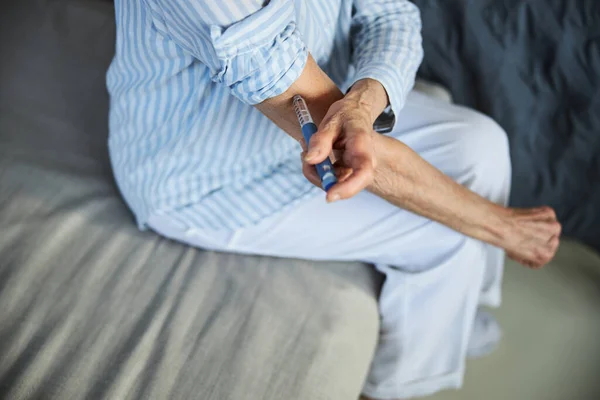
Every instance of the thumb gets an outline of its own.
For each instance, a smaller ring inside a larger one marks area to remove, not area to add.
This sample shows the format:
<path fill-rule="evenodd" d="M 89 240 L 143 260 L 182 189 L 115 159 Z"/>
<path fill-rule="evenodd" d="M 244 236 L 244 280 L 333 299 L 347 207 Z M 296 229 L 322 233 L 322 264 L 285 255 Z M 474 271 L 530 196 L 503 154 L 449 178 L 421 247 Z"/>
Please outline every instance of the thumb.
<path fill-rule="evenodd" d="M 304 160 L 310 164 L 316 164 L 323 161 L 331 154 L 332 150 L 333 144 L 337 139 L 339 135 L 341 127 L 337 118 L 332 118 L 328 119 L 326 118 L 321 124 L 318 130 L 310 139 L 308 145 L 308 151 L 304 159 Z"/>

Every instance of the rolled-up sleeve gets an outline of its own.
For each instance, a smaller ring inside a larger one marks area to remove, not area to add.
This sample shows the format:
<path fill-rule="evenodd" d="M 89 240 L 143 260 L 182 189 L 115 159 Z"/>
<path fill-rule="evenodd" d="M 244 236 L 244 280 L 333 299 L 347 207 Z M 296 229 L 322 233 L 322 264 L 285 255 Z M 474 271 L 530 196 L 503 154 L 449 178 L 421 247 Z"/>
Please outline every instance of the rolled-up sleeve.
<path fill-rule="evenodd" d="M 294 2 L 285 0 L 272 0 L 264 7 L 255 1 L 217 2 L 206 0 L 145 0 L 154 25 L 159 32 L 167 36 L 182 48 L 207 66 L 213 81 L 228 86 L 233 94 L 242 101 L 248 104 L 256 104 L 285 92 L 301 74 L 307 61 L 308 51 L 296 24 Z"/>
<path fill-rule="evenodd" d="M 357 70 L 353 82 L 366 78 L 371 78 L 380 82 L 384 87 L 388 95 L 392 111 L 397 114 L 403 107 L 408 93 L 413 87 L 417 70 L 422 60 L 421 20 L 418 8 L 407 0 L 355 0 L 355 10 L 352 23 L 353 64 Z"/>

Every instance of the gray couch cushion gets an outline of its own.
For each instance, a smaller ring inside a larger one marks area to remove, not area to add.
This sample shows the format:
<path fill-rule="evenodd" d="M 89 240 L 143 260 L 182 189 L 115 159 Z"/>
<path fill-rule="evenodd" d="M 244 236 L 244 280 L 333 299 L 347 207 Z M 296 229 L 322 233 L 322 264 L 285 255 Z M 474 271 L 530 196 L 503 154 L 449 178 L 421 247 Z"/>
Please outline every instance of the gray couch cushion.
<path fill-rule="evenodd" d="M 174 243 L 149 232 L 138 232 L 112 181 L 106 147 L 108 99 L 104 87 L 104 75 L 112 54 L 114 35 L 112 4 L 105 2 L 83 1 L 14 1 L 4 4 L 0 17 L 0 226 L 0 397 L 15 399 L 34 398 L 146 398 L 253 399 L 346 399 L 357 398 L 376 342 L 378 323 L 376 297 L 381 278 L 363 264 L 317 263 L 205 252 Z"/>

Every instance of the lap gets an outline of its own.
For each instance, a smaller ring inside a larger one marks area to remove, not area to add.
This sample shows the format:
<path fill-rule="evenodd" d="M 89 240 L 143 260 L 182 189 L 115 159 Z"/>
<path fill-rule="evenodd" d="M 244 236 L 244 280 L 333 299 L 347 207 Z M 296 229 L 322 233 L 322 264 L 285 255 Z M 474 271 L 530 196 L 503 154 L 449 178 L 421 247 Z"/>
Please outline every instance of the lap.
<path fill-rule="evenodd" d="M 180 209 L 150 217 L 149 225 L 163 235 L 196 246 L 215 250 L 298 258 L 336 260 L 354 260 L 393 265 L 413 271 L 423 271 L 441 262 L 454 249 L 461 245 L 466 238 L 446 227 L 401 209 L 367 192 L 363 192 L 349 200 L 328 204 L 322 194 L 266 219 L 254 226 L 231 231 L 198 231 L 186 221 L 194 220 L 184 215 L 191 210 Z M 510 176 L 508 154 L 504 133 L 488 118 L 469 109 L 442 102 L 414 92 L 409 95 L 405 108 L 398 114 L 396 125 L 390 135 L 410 146 L 429 162 L 460 183 L 497 202 L 505 201 Z"/>
<path fill-rule="evenodd" d="M 373 397 L 384 397 L 421 395 L 440 388 L 460 384 L 470 329 L 485 279 L 484 274 L 491 265 L 497 267 L 490 280 L 497 288 L 501 274 L 502 256 L 480 242 L 466 237 L 442 225 L 399 208 L 367 192 L 363 192 L 348 200 L 327 204 L 323 193 L 304 201 L 253 226 L 236 230 L 207 231 L 195 229 L 190 209 L 179 209 L 149 217 L 149 225 L 159 233 L 194 246 L 223 251 L 321 260 L 356 260 L 372 263 L 387 276 L 380 296 L 381 336 L 365 389 Z M 412 92 L 397 119 L 396 125 L 390 135 L 407 144 L 433 165 L 455 180 L 493 201 L 503 203 L 507 200 L 510 183 L 510 164 L 505 133 L 490 119 L 468 109 L 440 102 Z"/>
<path fill-rule="evenodd" d="M 363 192 L 349 200 L 328 204 L 323 195 L 307 201 L 281 214 L 275 215 L 254 226 L 231 231 L 206 232 L 197 230 L 185 225 L 185 219 L 175 212 L 151 216 L 149 225 L 164 235 L 195 246 L 212 250 L 318 260 L 358 261 L 387 264 L 418 270 L 424 270 L 437 263 L 464 240 L 463 236 L 442 225 L 401 209 L 367 192 Z M 434 253 L 429 251 L 433 246 L 438 250 Z"/>

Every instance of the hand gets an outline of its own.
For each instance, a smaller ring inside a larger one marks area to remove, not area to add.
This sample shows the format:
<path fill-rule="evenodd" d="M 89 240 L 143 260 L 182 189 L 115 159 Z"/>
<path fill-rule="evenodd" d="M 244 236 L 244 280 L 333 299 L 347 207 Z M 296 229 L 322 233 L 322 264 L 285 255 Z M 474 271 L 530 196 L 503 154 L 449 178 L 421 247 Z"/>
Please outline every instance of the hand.
<path fill-rule="evenodd" d="M 559 239 L 561 231 L 561 225 L 557 220 L 556 215 L 553 209 L 549 207 L 538 207 L 540 208 L 520 209 L 508 209 L 508 229 L 505 235 L 505 243 L 501 246 L 506 249 L 508 256 L 518 262 L 528 267 L 536 269 L 540 268 L 549 262 L 555 255 L 559 245 Z"/>
<path fill-rule="evenodd" d="M 325 160 L 328 156 L 332 156 L 338 181 L 327 193 L 327 201 L 331 202 L 337 200 L 350 198 L 369 186 L 373 181 L 377 162 L 374 147 L 375 133 L 372 127 L 372 111 L 369 106 L 348 95 L 342 99 L 332 104 L 327 113 L 321 122 L 318 132 L 313 135 L 308 146 L 308 151 L 303 152 L 303 173 L 309 181 L 320 187 L 320 179 L 313 165 Z"/>

